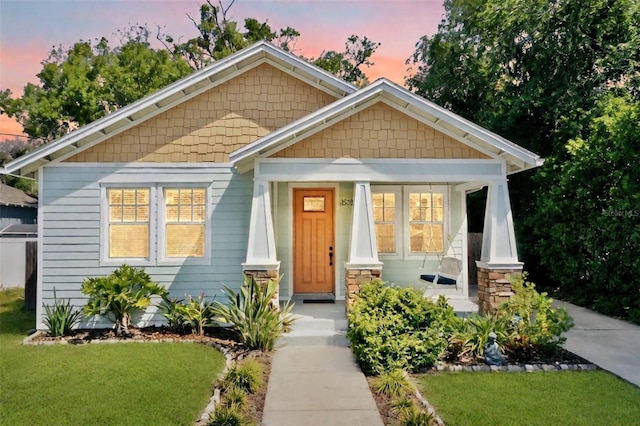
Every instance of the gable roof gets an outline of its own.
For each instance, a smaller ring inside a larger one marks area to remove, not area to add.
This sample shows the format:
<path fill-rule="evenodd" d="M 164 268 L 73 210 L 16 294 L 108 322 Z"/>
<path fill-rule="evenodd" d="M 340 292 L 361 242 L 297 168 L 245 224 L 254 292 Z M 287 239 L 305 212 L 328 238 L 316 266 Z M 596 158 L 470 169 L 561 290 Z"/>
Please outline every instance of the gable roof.
<path fill-rule="evenodd" d="M 372 84 L 257 140 L 230 154 L 231 162 L 238 165 L 241 170 L 249 170 L 253 165 L 251 160 L 261 156 L 267 157 L 300 141 L 378 102 L 383 102 L 400 111 L 459 141 L 492 157 L 505 159 L 507 166 L 507 173 L 510 174 L 540 166 L 544 162 L 539 156 L 502 137 L 467 120 L 436 104 L 414 94 L 385 78 L 380 78 Z"/>
<path fill-rule="evenodd" d="M 8 206 L 23 207 L 32 208 L 36 208 L 38 204 L 38 200 L 35 198 L 30 196 L 24 192 L 19 189 L 0 183 L 0 205 Z"/>
<path fill-rule="evenodd" d="M 356 91 L 357 87 L 306 61 L 289 52 L 284 51 L 263 40 L 189 75 L 174 83 L 110 114 L 37 149 L 5 165 L 4 170 L 0 169 L 0 173 L 14 173 L 27 176 L 34 176 L 40 166 L 49 162 L 62 159 L 114 136 L 171 108 L 234 78 L 248 70 L 265 63 L 269 64 L 288 74 L 300 79 L 314 87 L 339 98 Z"/>

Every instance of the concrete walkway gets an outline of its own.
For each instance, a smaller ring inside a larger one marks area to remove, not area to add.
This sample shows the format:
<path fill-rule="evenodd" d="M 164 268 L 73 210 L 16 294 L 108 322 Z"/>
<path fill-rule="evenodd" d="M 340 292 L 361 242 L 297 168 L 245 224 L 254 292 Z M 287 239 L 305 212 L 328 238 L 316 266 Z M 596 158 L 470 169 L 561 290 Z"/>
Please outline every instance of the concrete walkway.
<path fill-rule="evenodd" d="M 564 335 L 568 338 L 565 344 L 566 349 L 582 357 L 604 369 L 640 387 L 640 327 L 627 322 L 611 318 L 572 304 L 560 301 L 554 301 L 552 306 L 565 308 L 574 321 L 576 326 Z"/>
<path fill-rule="evenodd" d="M 382 420 L 363 374 L 355 362 L 350 348 L 325 345 L 315 346 L 288 346 L 277 350 L 274 355 L 263 414 L 262 424 L 266 426 L 289 426 L 360 425 L 383 426 Z"/>

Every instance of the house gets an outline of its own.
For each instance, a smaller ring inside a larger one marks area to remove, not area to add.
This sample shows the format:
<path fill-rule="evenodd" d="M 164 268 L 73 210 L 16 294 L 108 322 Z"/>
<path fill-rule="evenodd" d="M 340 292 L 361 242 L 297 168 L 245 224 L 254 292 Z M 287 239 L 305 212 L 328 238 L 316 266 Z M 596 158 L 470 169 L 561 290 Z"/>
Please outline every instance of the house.
<path fill-rule="evenodd" d="M 37 210 L 38 200 L 30 196 L 19 189 L 12 187 L 0 182 L 0 232 L 11 225 L 27 225 L 36 223 L 37 215 Z"/>
<path fill-rule="evenodd" d="M 6 165 L 4 172 L 37 177 L 39 184 L 39 305 L 52 303 L 53 291 L 77 305 L 85 303 L 79 284 L 88 276 L 105 275 L 123 263 L 141 267 L 178 297 L 200 294 L 220 298 L 223 285 L 239 288 L 243 271 L 261 280 L 280 276 L 279 299 L 286 300 L 297 294 L 313 294 L 351 301 L 359 283 L 377 276 L 400 285 L 420 285 L 419 272 L 436 270 L 440 257 L 446 254 L 466 260 L 466 193 L 488 186 L 484 240 L 479 268 L 481 292 L 509 271 L 520 271 L 507 184 L 508 175 L 541 165 L 540 157 L 382 78 L 360 89 L 264 41 L 245 49 Z M 468 270 L 463 265 L 457 285 L 432 289 L 454 300 L 468 300 Z M 40 307 L 38 327 L 43 327 Z"/>

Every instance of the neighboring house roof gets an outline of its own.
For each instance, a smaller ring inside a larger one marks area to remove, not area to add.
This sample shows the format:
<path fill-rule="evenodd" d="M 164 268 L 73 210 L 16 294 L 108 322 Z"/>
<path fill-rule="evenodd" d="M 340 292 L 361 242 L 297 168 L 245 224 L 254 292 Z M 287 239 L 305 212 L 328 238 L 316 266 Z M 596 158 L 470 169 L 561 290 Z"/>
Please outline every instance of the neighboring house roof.
<path fill-rule="evenodd" d="M 38 230 L 38 224 L 11 224 L 0 231 L 0 237 L 13 237 L 20 236 L 18 237 L 29 236 L 37 236 Z"/>
<path fill-rule="evenodd" d="M 253 167 L 248 161 L 260 156 L 269 156 L 298 142 L 378 102 L 382 102 L 414 118 L 447 135 L 492 157 L 504 159 L 507 163 L 509 174 L 540 166 L 544 162 L 539 156 L 494 133 L 471 122 L 432 102 L 426 100 L 410 92 L 387 79 L 381 77 L 372 84 L 257 140 L 230 154 L 230 161 L 235 164 L 242 164 L 241 170 Z"/>
<path fill-rule="evenodd" d="M 0 183 L 0 205 L 9 206 L 23 207 L 28 208 L 37 208 L 38 203 L 37 199 L 28 195 L 24 192 L 16 188 Z"/>
<path fill-rule="evenodd" d="M 255 44 L 194 73 L 168 86 L 81 128 L 5 165 L 4 173 L 13 173 L 29 176 L 34 176 L 39 167 L 51 161 L 65 159 L 71 154 L 87 148 L 116 135 L 200 94 L 228 81 L 254 67 L 267 63 L 306 82 L 312 86 L 339 98 L 356 91 L 357 87 L 338 78 L 332 74 L 292 54 L 263 41 Z"/>

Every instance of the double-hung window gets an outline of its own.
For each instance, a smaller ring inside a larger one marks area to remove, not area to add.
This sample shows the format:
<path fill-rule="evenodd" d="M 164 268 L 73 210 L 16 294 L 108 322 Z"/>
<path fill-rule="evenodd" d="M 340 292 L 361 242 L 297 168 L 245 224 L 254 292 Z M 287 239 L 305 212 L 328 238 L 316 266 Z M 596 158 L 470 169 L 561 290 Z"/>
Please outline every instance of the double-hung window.
<path fill-rule="evenodd" d="M 148 259 L 150 255 L 150 243 L 149 239 L 150 229 L 150 188 L 109 188 L 107 192 L 108 206 L 108 236 L 109 258 L 132 259 Z"/>
<path fill-rule="evenodd" d="M 446 218 L 449 213 L 446 209 L 447 186 L 405 186 L 383 185 L 371 187 L 372 195 L 372 206 L 378 254 L 386 258 L 409 258 L 413 256 L 422 256 L 429 253 L 444 253 L 445 249 Z"/>
<path fill-rule="evenodd" d="M 135 265 L 171 264 L 185 262 L 206 263 L 210 258 L 208 254 L 210 228 L 207 201 L 207 187 L 186 185 L 177 187 L 154 184 L 133 187 L 112 185 L 103 186 L 105 204 L 103 216 L 104 224 L 102 228 L 103 262 L 114 263 L 128 262 Z"/>
<path fill-rule="evenodd" d="M 398 254 L 398 241 L 399 237 L 398 222 L 400 208 L 400 193 L 397 187 L 382 187 L 372 187 L 372 204 L 378 253 L 387 256 Z"/>
<path fill-rule="evenodd" d="M 206 245 L 206 188 L 164 188 L 164 236 L 164 256 L 168 258 L 204 258 Z"/>
<path fill-rule="evenodd" d="M 444 253 L 444 231 L 445 205 L 444 200 L 445 196 L 444 192 L 434 191 L 427 188 L 421 188 L 409 187 L 404 190 L 407 197 L 408 219 L 408 248 L 409 254 L 440 253 Z"/>

